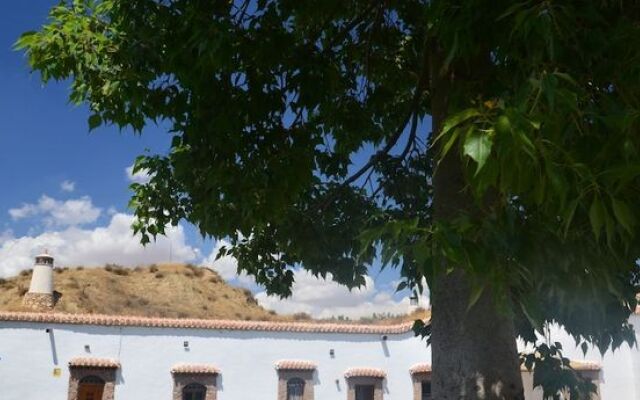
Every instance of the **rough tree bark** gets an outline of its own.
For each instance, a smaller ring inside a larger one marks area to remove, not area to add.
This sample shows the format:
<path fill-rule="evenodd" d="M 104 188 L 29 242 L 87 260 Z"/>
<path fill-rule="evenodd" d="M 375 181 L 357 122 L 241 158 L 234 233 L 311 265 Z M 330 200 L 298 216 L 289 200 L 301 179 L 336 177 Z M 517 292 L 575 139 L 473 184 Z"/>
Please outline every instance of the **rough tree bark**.
<path fill-rule="evenodd" d="M 433 398 L 437 400 L 466 400 L 485 399 L 524 400 L 516 341 L 515 329 L 511 317 L 497 310 L 490 290 L 485 290 L 473 307 L 469 310 L 470 286 L 462 269 L 455 269 L 451 274 L 439 276 L 433 286 L 432 297 L 432 334 Z M 434 175 L 434 221 L 449 221 L 462 213 L 472 211 L 472 199 L 467 191 L 460 159 L 454 150 L 439 163 Z M 441 56 L 437 50 L 432 53 L 434 62 L 431 67 L 432 134 L 437 135 L 447 114 L 448 96 L 453 76 L 440 76 L 440 64 Z"/>

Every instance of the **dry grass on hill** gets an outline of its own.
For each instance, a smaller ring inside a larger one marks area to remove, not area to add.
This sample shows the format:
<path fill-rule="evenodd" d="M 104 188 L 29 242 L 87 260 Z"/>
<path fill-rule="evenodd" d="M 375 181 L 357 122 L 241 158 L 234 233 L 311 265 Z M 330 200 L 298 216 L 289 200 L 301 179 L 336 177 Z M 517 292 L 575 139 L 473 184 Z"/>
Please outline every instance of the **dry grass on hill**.
<path fill-rule="evenodd" d="M 206 268 L 177 264 L 165 264 L 140 267 L 133 269 L 110 265 L 103 268 L 56 268 L 54 275 L 55 289 L 62 294 L 55 308 L 56 312 L 77 313 L 93 313 L 119 315 L 132 315 L 156 317 L 253 320 L 288 320 L 292 317 L 282 317 L 259 306 L 250 291 L 230 286 L 214 271 Z M 31 271 L 24 271 L 18 276 L 10 279 L 0 280 L 0 310 L 26 311 L 22 304 L 22 297 L 28 289 L 31 277 Z"/>
<path fill-rule="evenodd" d="M 146 316 L 151 317 L 283 321 L 324 322 L 350 324 L 394 324 L 429 317 L 429 311 L 421 309 L 410 315 L 386 315 L 382 314 L 356 320 L 337 318 L 314 320 L 307 314 L 279 315 L 260 306 L 249 290 L 230 286 L 214 271 L 207 268 L 181 264 L 164 264 L 130 268 L 109 264 L 101 268 L 54 268 L 54 289 L 62 294 L 55 307 L 54 312 Z M 22 299 L 29 287 L 32 271 L 28 270 L 13 278 L 0 279 L 0 310 L 11 311 L 32 311 L 22 306 Z"/>

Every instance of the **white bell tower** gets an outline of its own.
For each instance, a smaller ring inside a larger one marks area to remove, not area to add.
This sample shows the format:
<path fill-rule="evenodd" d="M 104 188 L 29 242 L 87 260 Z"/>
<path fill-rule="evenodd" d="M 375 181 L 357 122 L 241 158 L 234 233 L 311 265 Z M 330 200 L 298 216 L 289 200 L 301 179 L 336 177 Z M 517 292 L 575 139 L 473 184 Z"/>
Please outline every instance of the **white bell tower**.
<path fill-rule="evenodd" d="M 45 310 L 52 309 L 55 305 L 53 281 L 53 276 L 54 258 L 45 251 L 44 253 L 36 256 L 29 291 L 24 295 L 23 304 L 27 307 L 38 310 Z"/>

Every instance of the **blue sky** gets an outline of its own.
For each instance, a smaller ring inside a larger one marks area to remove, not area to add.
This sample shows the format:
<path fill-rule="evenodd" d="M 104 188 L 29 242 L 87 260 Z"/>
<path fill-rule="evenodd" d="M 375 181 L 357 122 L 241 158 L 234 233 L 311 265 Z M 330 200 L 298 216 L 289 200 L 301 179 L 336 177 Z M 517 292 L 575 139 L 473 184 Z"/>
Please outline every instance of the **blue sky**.
<path fill-rule="evenodd" d="M 68 82 L 52 83 L 44 87 L 37 76 L 30 74 L 23 54 L 12 50 L 13 44 L 22 32 L 36 29 L 45 22 L 48 10 L 57 1 L 31 0 L 27 2 L 8 2 L 0 18 L 0 170 L 0 276 L 9 276 L 31 266 L 31 257 L 45 247 L 51 249 L 59 263 L 93 265 L 114 262 L 130 265 L 173 260 L 210 264 L 216 248 L 212 241 L 201 239 L 192 226 L 184 225 L 169 232 L 169 239 L 163 239 L 146 249 L 140 247 L 128 228 L 132 217 L 126 207 L 130 194 L 128 187 L 132 180 L 126 171 L 136 156 L 146 151 L 162 153 L 168 148 L 170 136 L 162 127 L 148 126 L 140 136 L 112 127 L 102 127 L 88 133 L 88 108 L 71 105 L 68 101 Z M 246 277 L 235 278 L 235 260 L 225 259 L 214 265 L 226 279 L 251 288 L 261 303 L 282 312 L 304 311 L 319 316 L 342 314 L 355 316 L 385 311 L 402 313 L 406 308 L 406 294 L 394 294 L 393 289 L 397 275 L 392 271 L 374 272 L 368 288 L 352 293 L 330 282 L 322 282 L 299 271 L 293 298 L 283 301 L 269 298 Z"/>

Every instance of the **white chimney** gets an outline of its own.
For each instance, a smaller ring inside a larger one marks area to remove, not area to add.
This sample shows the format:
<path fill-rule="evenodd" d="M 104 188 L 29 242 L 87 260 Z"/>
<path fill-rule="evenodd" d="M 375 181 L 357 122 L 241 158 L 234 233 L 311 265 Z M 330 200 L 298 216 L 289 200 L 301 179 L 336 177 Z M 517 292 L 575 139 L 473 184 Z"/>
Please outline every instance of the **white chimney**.
<path fill-rule="evenodd" d="M 25 295 L 23 301 L 24 305 L 32 309 L 43 310 L 52 309 L 55 304 L 53 282 L 53 276 L 54 258 L 45 252 L 36 256 L 29 290 Z"/>

